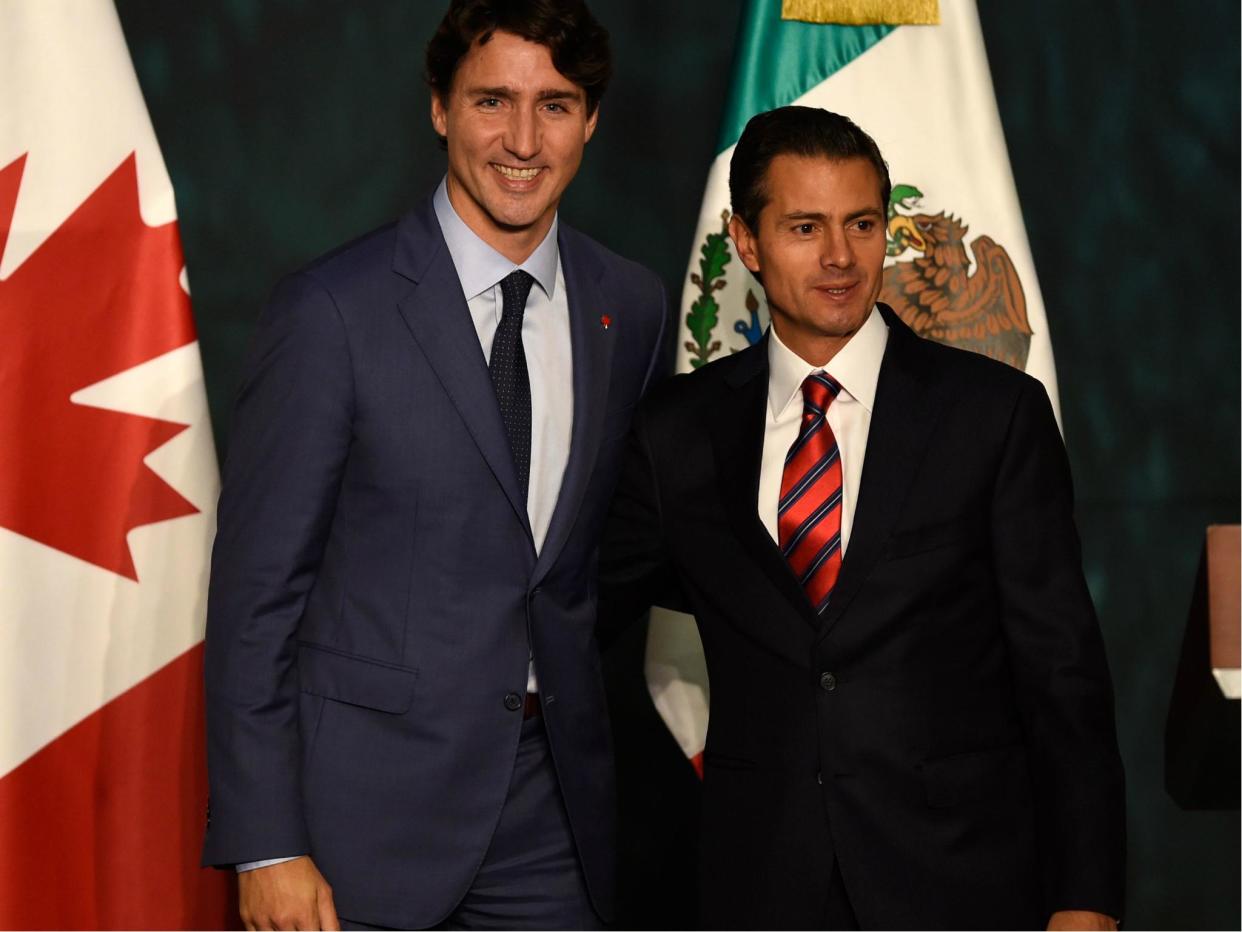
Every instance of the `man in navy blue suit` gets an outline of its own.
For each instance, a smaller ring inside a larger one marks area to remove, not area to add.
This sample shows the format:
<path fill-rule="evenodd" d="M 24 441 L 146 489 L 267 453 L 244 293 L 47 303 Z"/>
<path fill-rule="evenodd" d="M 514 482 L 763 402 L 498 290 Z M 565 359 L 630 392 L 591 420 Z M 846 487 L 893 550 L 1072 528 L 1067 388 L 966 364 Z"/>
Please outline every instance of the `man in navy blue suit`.
<path fill-rule="evenodd" d="M 397 222 L 323 257 L 281 283 L 260 322 L 238 401 L 221 499 L 209 599 L 207 671 L 211 797 L 203 862 L 240 870 L 240 909 L 249 928 L 388 927 L 591 928 L 612 914 L 615 813 L 610 738 L 594 633 L 596 548 L 632 409 L 659 370 L 666 301 L 657 277 L 557 221 L 557 205 L 595 128 L 611 65 L 606 34 L 579 0 L 454 0 L 427 51 L 432 123 L 448 149 L 448 174 L 433 196 Z"/>

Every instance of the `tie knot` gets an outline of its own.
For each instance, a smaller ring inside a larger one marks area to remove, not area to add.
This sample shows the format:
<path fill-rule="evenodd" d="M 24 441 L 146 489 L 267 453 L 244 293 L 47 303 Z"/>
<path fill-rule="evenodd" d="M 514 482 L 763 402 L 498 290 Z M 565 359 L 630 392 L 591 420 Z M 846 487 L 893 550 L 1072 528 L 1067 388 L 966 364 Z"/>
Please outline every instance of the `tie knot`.
<path fill-rule="evenodd" d="M 807 377 L 802 384 L 802 389 L 805 405 L 815 409 L 817 413 L 824 413 L 841 389 L 840 384 L 823 372 L 816 372 Z"/>
<path fill-rule="evenodd" d="M 534 282 L 534 278 L 528 273 L 521 269 L 516 269 L 500 281 L 503 297 L 503 315 L 515 312 L 521 315 Z"/>

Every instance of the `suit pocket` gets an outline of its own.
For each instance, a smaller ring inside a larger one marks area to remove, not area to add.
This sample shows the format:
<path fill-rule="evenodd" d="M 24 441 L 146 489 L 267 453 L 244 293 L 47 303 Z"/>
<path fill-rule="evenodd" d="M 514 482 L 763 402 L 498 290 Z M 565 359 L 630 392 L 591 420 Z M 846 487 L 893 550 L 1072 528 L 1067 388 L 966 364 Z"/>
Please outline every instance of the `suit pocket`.
<path fill-rule="evenodd" d="M 418 670 L 360 658 L 303 642 L 299 644 L 298 671 L 302 692 L 379 711 L 398 714 L 408 711 L 412 704 L 418 677 Z"/>
<path fill-rule="evenodd" d="M 927 805 L 932 808 L 946 808 L 984 799 L 1003 792 L 1009 784 L 1024 777 L 1026 766 L 1026 748 L 1020 744 L 1006 747 L 970 752 L 927 761 L 923 765 L 923 779 Z"/>
<path fill-rule="evenodd" d="M 896 532 L 890 537 L 885 553 L 890 558 L 898 558 L 918 554 L 967 541 L 978 536 L 982 529 L 979 520 L 971 515 L 946 521 Z"/>

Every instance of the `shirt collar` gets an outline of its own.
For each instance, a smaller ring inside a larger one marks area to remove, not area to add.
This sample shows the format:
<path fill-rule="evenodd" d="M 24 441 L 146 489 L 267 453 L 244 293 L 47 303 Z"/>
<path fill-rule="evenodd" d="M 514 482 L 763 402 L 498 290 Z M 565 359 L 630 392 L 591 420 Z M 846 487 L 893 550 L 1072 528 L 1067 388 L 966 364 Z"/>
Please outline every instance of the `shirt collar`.
<path fill-rule="evenodd" d="M 554 216 L 552 224 L 544 239 L 524 262 L 516 265 L 481 239 L 460 217 L 452 206 L 447 194 L 446 180 L 442 180 L 433 197 L 433 207 L 460 282 L 465 297 L 468 301 L 492 288 L 514 270 L 521 269 L 529 273 L 549 298 L 554 296 L 559 261 L 558 230 L 558 218 Z"/>
<path fill-rule="evenodd" d="M 818 371 L 824 371 L 842 386 L 842 392 L 861 404 L 870 414 L 874 407 L 876 388 L 888 336 L 888 328 L 877 308 L 873 306 L 868 318 L 860 328 L 824 367 L 816 367 L 805 361 L 781 342 L 774 328 L 769 327 L 768 340 L 769 384 L 769 404 L 773 419 L 779 418 L 795 400 L 801 411 L 801 385 L 807 376 Z"/>

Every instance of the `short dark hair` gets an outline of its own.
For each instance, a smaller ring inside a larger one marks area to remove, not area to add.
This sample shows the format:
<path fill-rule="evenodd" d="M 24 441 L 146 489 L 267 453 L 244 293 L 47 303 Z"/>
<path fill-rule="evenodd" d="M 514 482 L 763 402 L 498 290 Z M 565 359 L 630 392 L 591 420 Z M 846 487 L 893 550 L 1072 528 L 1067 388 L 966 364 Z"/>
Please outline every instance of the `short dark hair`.
<path fill-rule="evenodd" d="M 753 231 L 757 229 L 758 218 L 768 199 L 765 183 L 770 164 L 779 155 L 826 158 L 835 161 L 857 158 L 864 158 L 874 166 L 881 183 L 882 209 L 887 209 L 892 189 L 887 166 L 874 140 L 847 117 L 819 108 L 800 106 L 786 106 L 755 115 L 747 123 L 737 143 L 730 163 L 729 186 L 733 212 Z"/>
<path fill-rule="evenodd" d="M 433 93 L 443 100 L 449 92 L 459 63 L 476 41 L 485 45 L 497 31 L 506 32 L 547 47 L 556 70 L 585 91 L 588 116 L 596 111 L 612 73 L 612 60 L 608 34 L 595 18 L 582 0 L 453 0 L 427 48 L 425 78 Z"/>

